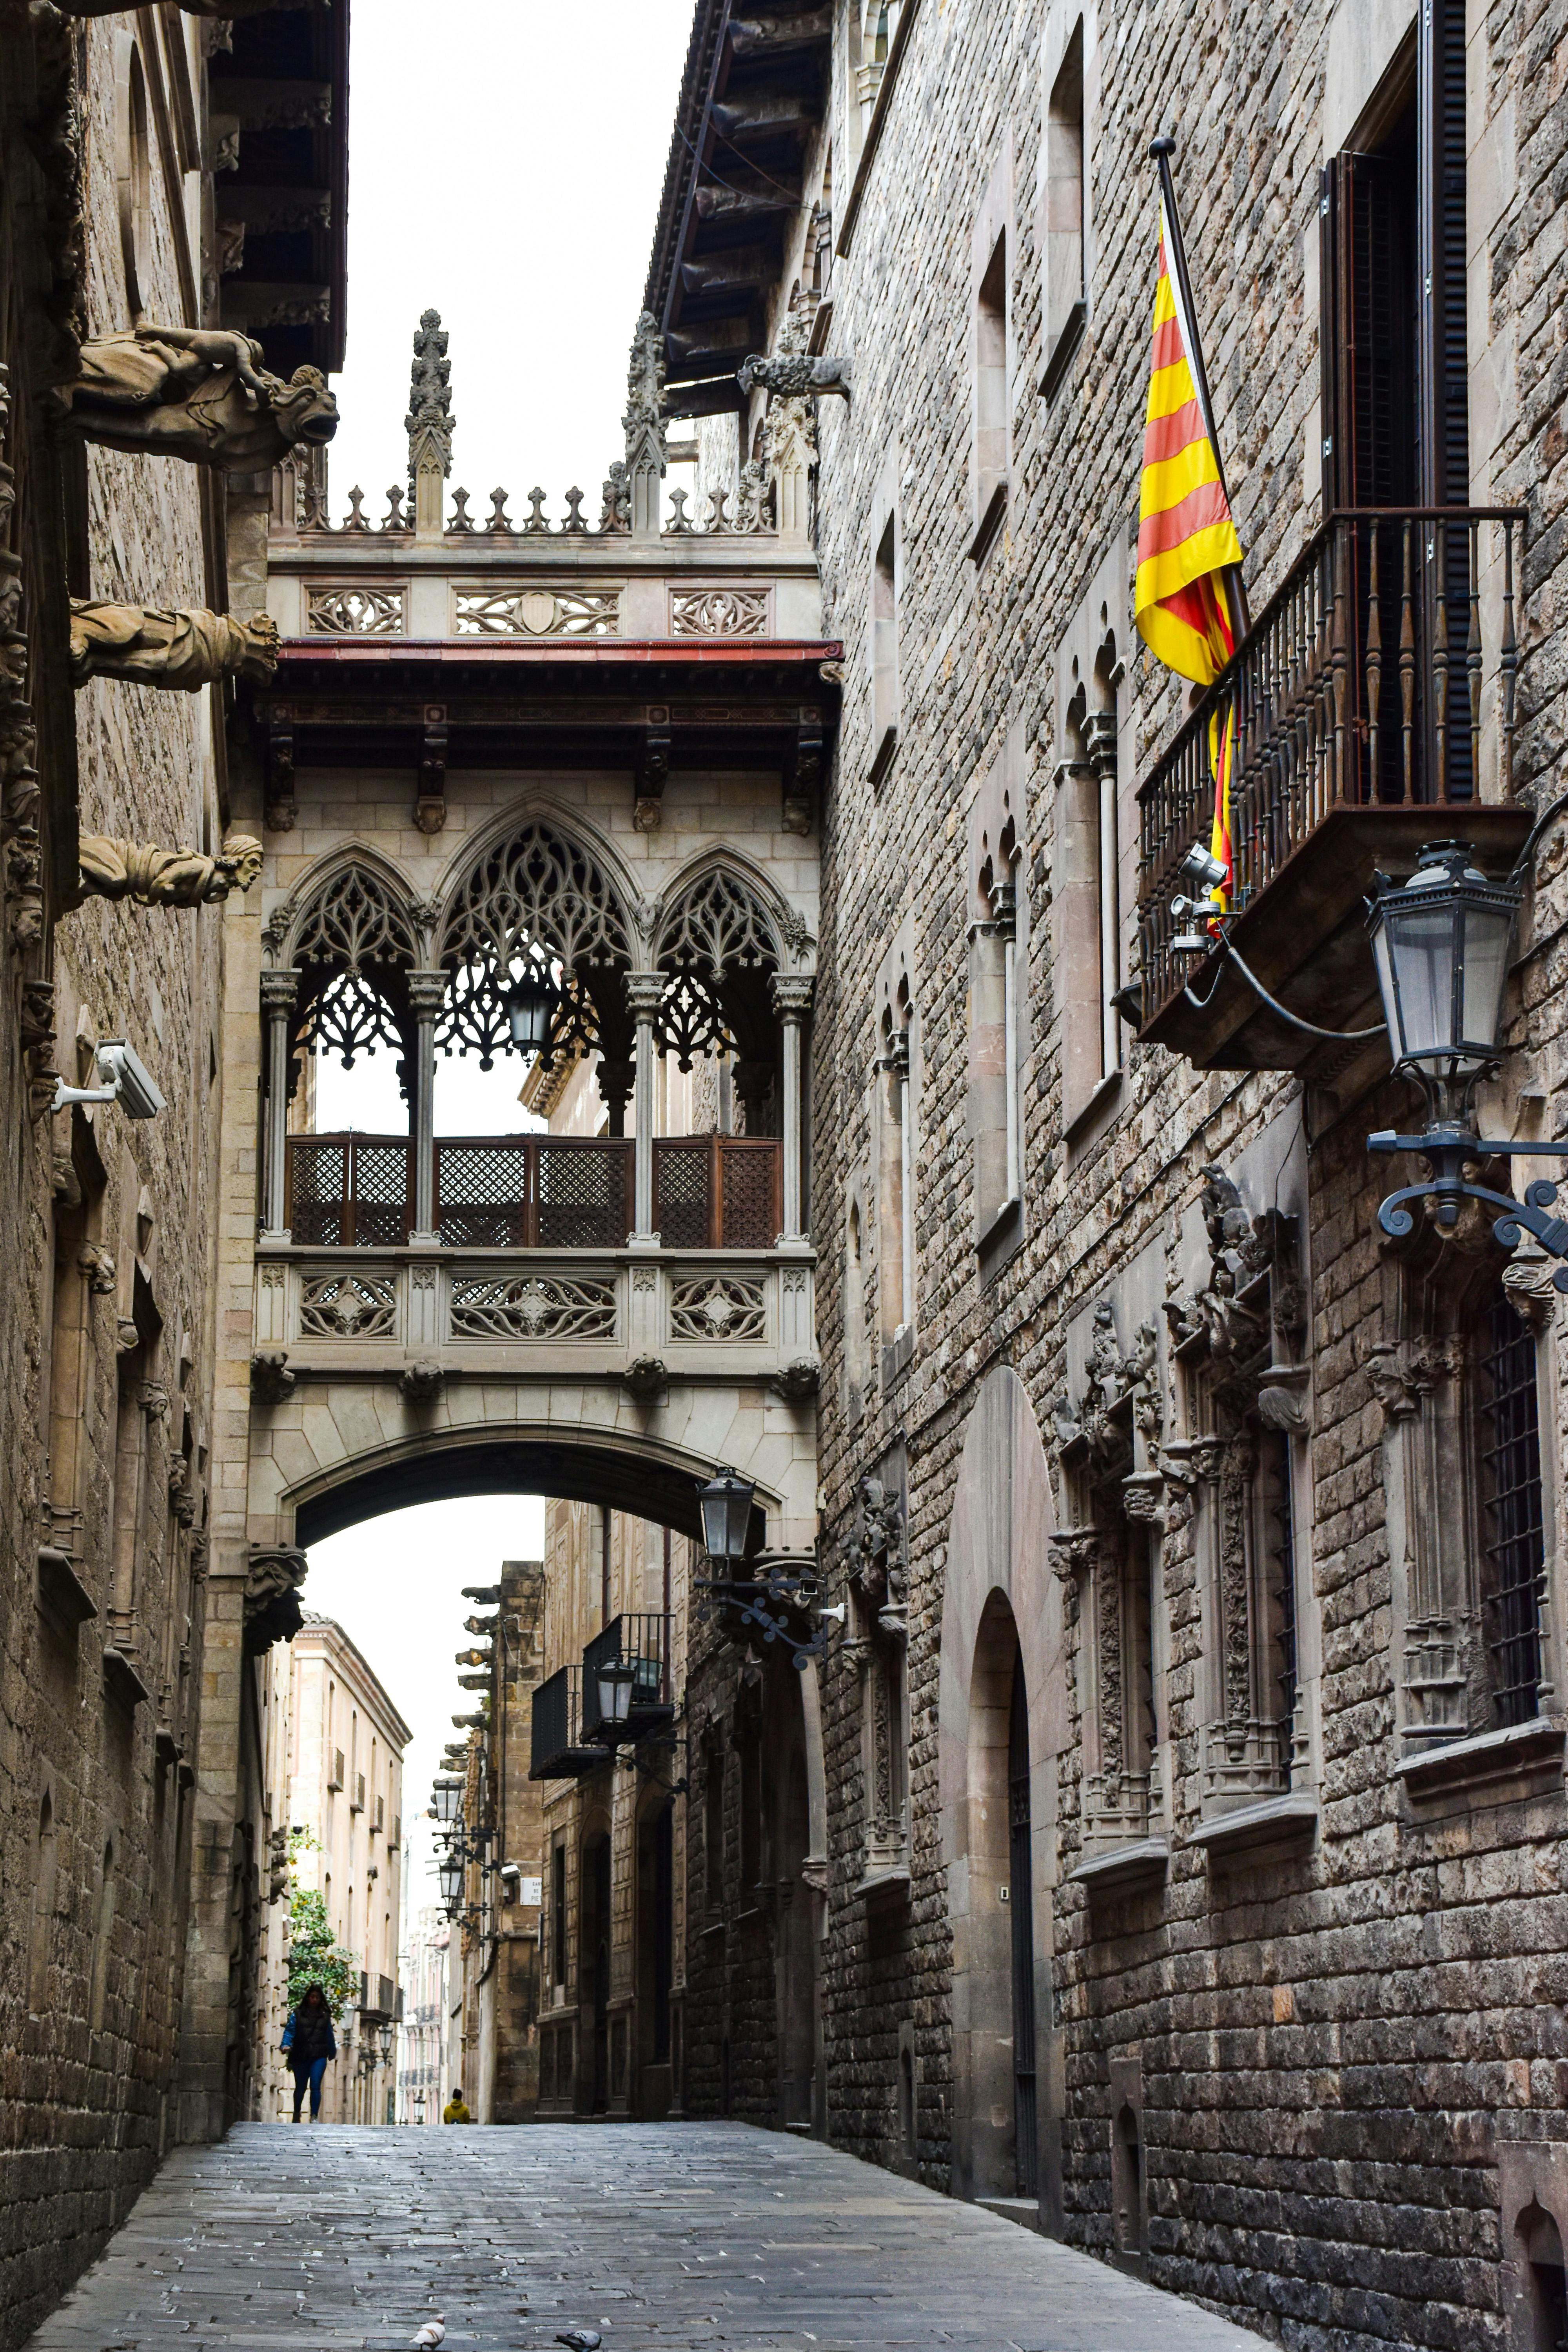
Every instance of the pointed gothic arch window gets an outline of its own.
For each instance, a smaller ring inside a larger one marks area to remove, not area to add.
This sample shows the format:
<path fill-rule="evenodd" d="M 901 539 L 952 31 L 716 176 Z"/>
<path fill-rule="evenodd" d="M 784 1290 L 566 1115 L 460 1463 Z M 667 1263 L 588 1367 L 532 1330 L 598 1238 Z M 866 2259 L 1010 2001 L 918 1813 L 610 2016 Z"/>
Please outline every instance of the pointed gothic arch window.
<path fill-rule="evenodd" d="M 634 960 L 631 927 L 615 889 L 591 852 L 544 819 L 535 818 L 481 853 L 452 894 L 441 926 L 438 961 L 450 976 L 447 1003 L 437 1028 L 437 1045 L 446 1054 L 473 1051 L 487 1069 L 498 1054 L 512 1050 L 505 1001 L 510 984 L 525 968 L 547 961 L 563 999 L 552 1040 L 551 1055 L 582 1053 L 595 1046 L 615 1058 L 629 1051 L 630 1025 L 625 1008 L 624 976 Z"/>
<path fill-rule="evenodd" d="M 754 893 L 735 875 L 713 866 L 680 889 L 665 911 L 657 934 L 656 967 L 668 977 L 657 1024 L 659 1051 L 675 1055 L 683 1072 L 700 1055 L 725 1055 L 759 1070 L 771 1069 L 775 1055 L 774 1019 L 768 992 L 768 979 L 781 968 L 777 931 Z M 756 1110 L 748 1103 L 747 1132 L 759 1133 Z M 756 1097 L 761 1089 L 742 1085 L 742 1093 Z"/>
<path fill-rule="evenodd" d="M 290 950 L 287 961 L 301 976 L 296 1008 L 295 1047 L 333 1055 L 350 1069 L 359 1056 L 384 1046 L 407 1054 L 411 1032 L 406 974 L 420 961 L 414 921 L 388 881 L 366 866 L 352 863 L 340 866 L 310 894 L 285 936 Z"/>

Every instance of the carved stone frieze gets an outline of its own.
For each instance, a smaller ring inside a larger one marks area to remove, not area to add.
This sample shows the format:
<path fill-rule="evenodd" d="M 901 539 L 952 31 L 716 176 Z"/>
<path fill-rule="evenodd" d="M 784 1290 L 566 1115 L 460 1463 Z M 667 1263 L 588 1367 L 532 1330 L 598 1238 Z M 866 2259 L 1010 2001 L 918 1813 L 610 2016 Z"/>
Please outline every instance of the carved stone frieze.
<path fill-rule="evenodd" d="M 765 1336 L 766 1303 L 763 1284 L 744 1278 L 715 1276 L 674 1283 L 671 1295 L 670 1339 L 700 1342 L 731 1342 L 761 1339 Z"/>
<path fill-rule="evenodd" d="M 191 692 L 229 677 L 265 685 L 277 672 L 279 639 L 277 625 L 265 612 L 246 618 L 198 609 L 161 608 L 103 601 L 71 600 L 70 654 L 72 681 L 78 688 L 99 677 Z"/>
<path fill-rule="evenodd" d="M 580 637 L 614 636 L 619 630 L 620 591 L 616 588 L 591 591 L 533 586 L 499 591 L 460 589 L 456 595 L 456 633 L 460 636 Z"/>
<path fill-rule="evenodd" d="M 767 589 L 708 588 L 670 593 L 670 632 L 675 636 L 721 637 L 762 636 L 767 633 L 769 597 Z"/>
<path fill-rule="evenodd" d="M 174 457 L 227 471 L 264 472 L 299 444 L 320 446 L 331 439 L 339 421 L 336 400 L 318 369 L 301 366 L 287 384 L 263 369 L 261 346 L 237 331 L 146 325 L 82 343 L 74 377 L 53 395 L 63 416 L 83 438 L 131 453 Z"/>
<path fill-rule="evenodd" d="M 307 593 L 306 633 L 315 635 L 376 636 L 402 635 L 405 630 L 406 591 L 401 586 L 358 585 L 310 588 Z"/>
<path fill-rule="evenodd" d="M 615 1283 L 599 1277 L 542 1276 L 453 1278 L 450 1327 L 454 1339 L 552 1341 L 613 1339 L 617 1326 Z"/>

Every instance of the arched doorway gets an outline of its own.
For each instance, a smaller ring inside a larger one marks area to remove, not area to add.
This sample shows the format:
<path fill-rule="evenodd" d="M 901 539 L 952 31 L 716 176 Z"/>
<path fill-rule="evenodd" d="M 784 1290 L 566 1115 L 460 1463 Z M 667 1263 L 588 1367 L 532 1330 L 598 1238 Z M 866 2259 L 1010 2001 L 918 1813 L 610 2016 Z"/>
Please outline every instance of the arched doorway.
<path fill-rule="evenodd" d="M 1036 2201 L 1044 2227 L 1060 2229 L 1060 2083 L 1051 2014 L 1051 1895 L 1056 1880 L 1056 1761 L 1068 1742 L 1061 1596 L 1046 1549 L 1056 1518 L 1043 1444 L 1026 1391 L 1012 1370 L 1001 1367 L 984 1381 L 967 1425 L 951 1523 L 943 1605 L 939 1720 L 939 1774 L 952 1965 L 952 2192 L 973 2200 Z"/>

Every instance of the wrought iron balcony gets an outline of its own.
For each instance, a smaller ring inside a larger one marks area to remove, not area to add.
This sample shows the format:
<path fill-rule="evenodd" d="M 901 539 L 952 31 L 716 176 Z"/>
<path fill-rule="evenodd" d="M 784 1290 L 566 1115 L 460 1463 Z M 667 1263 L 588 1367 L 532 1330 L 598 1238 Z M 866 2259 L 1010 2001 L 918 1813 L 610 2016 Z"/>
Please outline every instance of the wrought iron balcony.
<path fill-rule="evenodd" d="M 526 1136 L 436 1139 L 435 1150 L 436 1229 L 444 1246 L 491 1250 L 613 1250 L 624 1246 L 634 1223 L 634 1145 L 630 1140 Z M 782 1156 L 777 1139 L 715 1137 L 657 1139 L 653 1152 L 656 1226 L 667 1249 L 770 1249 L 781 1229 Z M 346 1132 L 289 1138 L 287 1216 L 295 1244 L 310 1247 L 386 1248 L 403 1245 L 414 1227 L 413 1147 L 407 1139 Z"/>
<path fill-rule="evenodd" d="M 1424 840 L 1458 834 L 1494 872 L 1512 861 L 1529 828 L 1530 812 L 1513 803 L 1511 765 L 1518 660 L 1516 597 L 1524 516 L 1520 509 L 1345 510 L 1324 523 L 1139 791 L 1140 1038 L 1175 1049 L 1201 1067 L 1299 1067 L 1315 1043 L 1268 1011 L 1228 958 L 1182 953 L 1172 943 L 1190 924 L 1173 913 L 1173 898 L 1194 890 L 1179 868 L 1194 843 L 1209 844 L 1215 792 L 1210 739 L 1234 712 L 1232 942 L 1265 987 L 1300 1018 L 1332 1031 L 1375 1020 L 1375 975 L 1364 936 L 1363 902 L 1375 867 L 1408 872 Z"/>
<path fill-rule="evenodd" d="M 582 1730 L 584 1740 L 604 1739 L 608 1727 L 601 1709 L 599 1676 L 602 1668 L 616 1664 L 632 1668 L 632 1683 L 624 1734 L 632 1740 L 670 1722 L 674 1714 L 669 1657 L 670 1618 L 659 1612 L 616 1615 L 584 1649 Z"/>
<path fill-rule="evenodd" d="M 582 1667 L 578 1665 L 564 1665 L 536 1688 L 532 1696 L 531 1763 L 531 1780 L 577 1779 L 603 1766 L 607 1758 L 604 1747 L 585 1742 L 581 1723 Z"/>

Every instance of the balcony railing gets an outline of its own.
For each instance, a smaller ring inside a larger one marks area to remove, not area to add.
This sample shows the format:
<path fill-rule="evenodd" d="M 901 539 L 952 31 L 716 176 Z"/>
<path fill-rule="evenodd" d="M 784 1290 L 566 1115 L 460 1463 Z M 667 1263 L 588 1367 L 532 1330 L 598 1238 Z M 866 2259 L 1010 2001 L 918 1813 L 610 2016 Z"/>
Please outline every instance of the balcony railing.
<path fill-rule="evenodd" d="M 1429 828 L 1459 831 L 1479 803 L 1510 803 L 1517 655 L 1516 584 L 1524 516 L 1519 509 L 1346 510 L 1324 523 L 1140 791 L 1139 924 L 1144 1034 L 1161 1034 L 1160 1015 L 1193 978 L 1193 958 L 1171 952 L 1173 936 L 1191 925 L 1172 916 L 1173 896 L 1196 894 L 1179 866 L 1194 841 L 1208 846 L 1215 801 L 1212 738 L 1235 714 L 1232 796 L 1233 911 L 1244 917 L 1312 835 L 1341 810 L 1427 812 Z M 1487 789 L 1488 681 L 1495 681 L 1495 779 Z"/>
<path fill-rule="evenodd" d="M 605 1250 L 623 1247 L 634 1223 L 634 1144 L 620 1139 L 570 1139 L 528 1136 L 437 1139 L 435 1147 L 435 1226 L 445 1246 L 494 1250 Z M 771 1248 L 782 1219 L 782 1147 L 776 1139 L 711 1137 L 656 1139 L 653 1150 L 655 1227 L 669 1250 Z M 413 1226 L 413 1170 L 408 1139 L 340 1133 L 289 1138 L 287 1213 L 293 1241 L 307 1247 L 384 1248 L 405 1244 Z"/>
<path fill-rule="evenodd" d="M 634 1675 L 627 1721 L 632 1733 L 646 1731 L 668 1719 L 673 1711 L 669 1662 L 669 1618 L 661 1612 L 624 1613 L 615 1618 L 585 1646 L 583 1662 L 583 1736 L 590 1739 L 602 1735 L 603 1720 L 599 1703 L 598 1676 L 602 1667 L 616 1662 L 632 1666 Z"/>
<path fill-rule="evenodd" d="M 605 1763 L 607 1752 L 603 1747 L 585 1743 L 581 1723 L 582 1667 L 578 1665 L 563 1666 L 537 1687 L 532 1695 L 531 1780 L 575 1779 Z"/>

